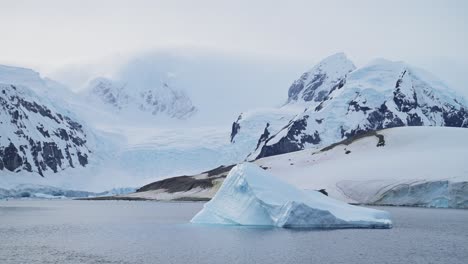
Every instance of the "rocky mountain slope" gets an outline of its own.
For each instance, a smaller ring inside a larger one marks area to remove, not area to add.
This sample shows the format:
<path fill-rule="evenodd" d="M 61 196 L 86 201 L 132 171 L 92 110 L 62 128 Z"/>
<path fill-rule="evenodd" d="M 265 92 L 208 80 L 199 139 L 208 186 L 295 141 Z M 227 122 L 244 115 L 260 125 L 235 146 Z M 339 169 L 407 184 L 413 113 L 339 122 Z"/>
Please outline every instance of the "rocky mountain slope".
<path fill-rule="evenodd" d="M 87 145 L 87 135 L 80 123 L 68 116 L 66 112 L 59 110 L 46 100 L 25 86 L 9 84 L 0 84 L 0 170 L 5 170 L 13 172 L 25 171 L 37 173 L 42 176 L 47 172 L 56 172 L 70 168 L 87 165 L 91 152 Z"/>
<path fill-rule="evenodd" d="M 169 119 L 187 118 L 195 111 L 188 98 L 180 92 L 167 87 L 163 92 L 160 88 L 153 90 L 149 89 L 143 101 L 167 118 L 158 120 L 157 127 L 149 122 L 157 119 L 148 119 L 143 109 L 122 109 L 127 115 L 114 109 L 114 105 L 107 108 L 95 103 L 87 98 L 73 92 L 55 81 L 42 77 L 39 73 L 29 69 L 0 65 L 0 177 L 0 187 L 9 189 L 22 184 L 51 185 L 63 188 L 80 188 L 98 191 L 125 186 L 137 186 L 143 182 L 145 177 L 157 178 L 170 172 L 171 167 L 159 172 L 154 170 L 162 169 L 160 164 L 174 156 L 178 157 L 179 165 L 183 157 L 179 153 L 188 153 L 187 148 L 194 145 L 186 143 L 184 148 L 169 143 L 177 140 L 178 133 L 162 131 Z M 134 84 L 115 90 L 121 94 L 139 95 L 142 89 L 138 91 L 132 90 Z M 215 156 L 214 151 L 198 140 L 196 150 L 201 149 L 205 155 Z M 220 162 L 214 161 L 204 166 L 199 164 L 196 168 L 207 169 L 213 166 L 219 166 Z M 175 175 L 189 169 L 194 170 L 191 163 L 170 175 Z M 159 162 L 150 159 L 155 156 L 167 158 Z M 190 106 L 188 111 L 183 112 L 184 102 L 188 102 Z M 97 91 L 106 91 L 105 87 L 98 86 Z M 174 136 L 168 138 L 166 132 Z M 131 125 L 125 121 L 132 120 Z M 113 85 L 117 83 L 109 81 Z"/>
<path fill-rule="evenodd" d="M 440 81 L 429 73 L 401 62 L 394 62 L 380 59 L 358 69 L 344 54 L 340 53 L 325 59 L 293 83 L 289 89 L 287 103 L 279 109 L 253 111 L 241 114 L 232 127 L 231 140 L 235 148 L 241 149 L 249 160 L 296 151 L 309 148 L 319 148 L 368 131 L 401 126 L 435 126 L 468 127 L 468 105 L 465 99 L 456 94 Z"/>

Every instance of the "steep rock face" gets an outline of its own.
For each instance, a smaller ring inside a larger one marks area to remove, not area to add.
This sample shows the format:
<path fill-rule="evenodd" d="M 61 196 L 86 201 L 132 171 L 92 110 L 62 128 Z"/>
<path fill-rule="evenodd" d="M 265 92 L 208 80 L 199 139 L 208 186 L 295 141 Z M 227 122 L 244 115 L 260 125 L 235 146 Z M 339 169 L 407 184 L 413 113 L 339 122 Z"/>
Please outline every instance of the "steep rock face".
<path fill-rule="evenodd" d="M 87 146 L 86 135 L 81 124 L 57 110 L 39 97 L 36 93 L 23 86 L 17 86 L 9 84 L 0 84 L 0 170 L 6 170 L 14 172 L 24 171 L 35 172 L 43 177 L 47 171 L 54 172 L 78 166 L 86 166 L 91 152 Z"/>
<path fill-rule="evenodd" d="M 121 113 L 136 113 L 140 112 L 148 113 L 152 115 L 164 115 L 171 118 L 184 119 L 188 118 L 196 113 L 197 109 L 193 105 L 189 97 L 183 91 L 174 89 L 166 82 L 162 81 L 159 87 L 144 87 L 140 85 L 135 85 L 131 83 L 119 82 L 104 78 L 97 78 L 90 83 L 88 90 L 88 97 L 95 99 L 112 108 L 117 110 Z"/>
<path fill-rule="evenodd" d="M 354 69 L 353 64 L 342 58 L 342 53 L 328 58 L 315 66 L 313 71 L 303 74 L 301 78 L 293 83 L 288 93 L 288 103 L 275 111 L 278 115 L 291 116 L 291 109 L 296 109 L 296 114 L 282 124 L 269 129 L 269 137 L 264 137 L 258 132 L 251 135 L 257 138 L 257 144 L 249 146 L 250 150 L 245 153 L 251 159 L 281 154 L 313 147 L 322 147 L 359 134 L 379 129 L 403 126 L 435 126 L 468 127 L 468 107 L 465 99 L 457 95 L 441 82 L 430 74 L 401 62 L 394 62 L 383 60 L 377 60 L 360 69 Z M 259 127 L 264 122 L 270 122 L 257 114 L 250 114 L 250 120 L 245 118 L 236 123 L 236 135 L 232 136 L 234 144 L 242 144 L 239 140 L 247 135 L 241 135 L 245 125 L 257 122 Z M 334 65 L 326 68 L 322 65 Z M 334 76 L 333 78 L 322 76 Z"/>
<path fill-rule="evenodd" d="M 346 57 L 344 53 L 339 53 L 328 57 L 323 60 L 309 71 L 304 73 L 301 77 L 292 84 L 288 91 L 288 102 L 311 102 L 313 106 L 315 101 L 319 103 L 322 101 L 332 92 L 337 89 L 340 89 L 344 84 L 346 77 L 346 75 L 356 69 L 355 65 Z"/>

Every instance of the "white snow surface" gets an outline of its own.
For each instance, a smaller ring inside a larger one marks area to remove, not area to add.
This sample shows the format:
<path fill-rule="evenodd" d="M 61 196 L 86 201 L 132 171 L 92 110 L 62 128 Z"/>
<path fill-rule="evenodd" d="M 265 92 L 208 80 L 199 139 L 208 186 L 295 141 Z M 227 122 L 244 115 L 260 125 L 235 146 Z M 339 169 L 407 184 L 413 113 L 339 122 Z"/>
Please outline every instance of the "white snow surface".
<path fill-rule="evenodd" d="M 312 190 L 325 189 L 331 197 L 347 202 L 358 203 L 402 205 L 437 207 L 468 208 L 468 169 L 466 165 L 468 154 L 468 129 L 462 128 L 440 127 L 402 127 L 383 130 L 376 132 L 384 136 L 385 146 L 377 147 L 378 140 L 377 136 L 370 136 L 359 139 L 348 145 L 341 144 L 327 151 L 312 149 L 259 159 L 255 163 L 263 167 L 267 167 L 269 172 L 294 186 L 301 189 Z"/>
<path fill-rule="evenodd" d="M 328 197 L 316 191 L 303 191 L 279 179 L 252 163 L 244 163 L 236 166 L 232 169 L 219 190 L 211 201 L 205 204 L 203 209 L 191 220 L 192 223 L 211 224 L 266 226 L 293 228 L 390 228 L 392 224 L 389 214 L 384 211 L 350 205 Z"/>

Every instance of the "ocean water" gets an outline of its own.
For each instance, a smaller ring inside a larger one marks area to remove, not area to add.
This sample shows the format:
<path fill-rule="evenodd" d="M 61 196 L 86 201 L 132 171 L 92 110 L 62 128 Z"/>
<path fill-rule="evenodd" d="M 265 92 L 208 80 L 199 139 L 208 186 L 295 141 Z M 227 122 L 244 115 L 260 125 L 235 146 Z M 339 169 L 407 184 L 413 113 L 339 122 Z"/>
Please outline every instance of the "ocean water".
<path fill-rule="evenodd" d="M 380 208 L 391 212 L 394 223 L 394 229 L 296 230 L 273 228 L 262 228 L 207 226 L 190 224 L 189 220 L 201 209 L 204 203 L 170 203 L 131 201 L 29 201 L 0 201 L 0 264 L 33 263 L 179 263 L 374 263 L 468 263 L 468 210 L 384 207 Z"/>

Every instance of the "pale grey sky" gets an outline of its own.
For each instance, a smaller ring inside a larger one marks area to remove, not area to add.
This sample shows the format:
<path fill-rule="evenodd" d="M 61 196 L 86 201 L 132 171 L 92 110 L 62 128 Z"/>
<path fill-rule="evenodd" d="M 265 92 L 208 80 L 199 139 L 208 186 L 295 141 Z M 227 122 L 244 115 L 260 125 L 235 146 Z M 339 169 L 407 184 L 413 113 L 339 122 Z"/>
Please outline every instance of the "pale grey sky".
<path fill-rule="evenodd" d="M 322 58 L 343 50 L 356 64 L 361 65 L 376 57 L 405 61 L 433 72 L 459 91 L 468 96 L 468 1 L 458 0 L 431 1 L 413 0 L 374 1 L 370 0 L 338 1 L 322 0 L 318 1 L 230 0 L 169 0 L 165 1 L 151 0 L 40 0 L 0 0 L 0 63 L 31 67 L 47 74 L 52 74 L 63 67 L 69 68 L 84 64 L 89 68 L 109 67 L 119 63 L 119 58 L 162 49 L 203 50 L 238 58 L 237 63 L 242 64 L 242 58 L 246 58 L 245 63 L 255 60 L 269 66 L 271 63 L 282 64 L 277 66 L 289 69 L 281 78 L 281 84 L 291 81 Z M 278 94 L 278 98 L 285 96 L 287 87 L 271 91 Z"/>

